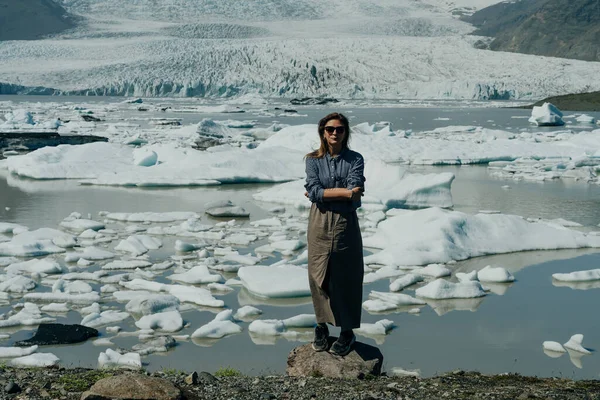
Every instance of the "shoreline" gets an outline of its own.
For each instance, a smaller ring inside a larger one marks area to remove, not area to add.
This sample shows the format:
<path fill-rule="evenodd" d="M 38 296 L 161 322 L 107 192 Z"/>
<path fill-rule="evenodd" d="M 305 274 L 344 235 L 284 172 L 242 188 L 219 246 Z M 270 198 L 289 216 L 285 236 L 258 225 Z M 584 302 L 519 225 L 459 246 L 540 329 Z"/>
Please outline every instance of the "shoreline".
<path fill-rule="evenodd" d="M 257 376 L 245 376 L 232 369 L 218 370 L 214 375 L 201 371 L 197 376 L 196 383 L 192 383 L 192 371 L 164 370 L 155 372 L 74 368 L 26 368 L 0 367 L 1 398 L 34 400 L 43 399 L 81 399 L 84 392 L 101 379 L 126 373 L 152 376 L 170 382 L 182 391 L 182 399 L 192 400 L 209 399 L 344 399 L 474 399 L 478 398 L 495 399 L 519 399 L 534 398 L 571 399 L 600 399 L 600 380 L 588 380 L 576 381 L 560 378 L 539 378 L 512 374 L 484 375 L 477 372 L 457 371 L 429 378 L 384 376 L 349 380 L 314 377 L 290 377 L 282 375 Z M 15 383 L 19 390 L 11 394 L 6 391 L 11 387 L 15 390 Z"/>

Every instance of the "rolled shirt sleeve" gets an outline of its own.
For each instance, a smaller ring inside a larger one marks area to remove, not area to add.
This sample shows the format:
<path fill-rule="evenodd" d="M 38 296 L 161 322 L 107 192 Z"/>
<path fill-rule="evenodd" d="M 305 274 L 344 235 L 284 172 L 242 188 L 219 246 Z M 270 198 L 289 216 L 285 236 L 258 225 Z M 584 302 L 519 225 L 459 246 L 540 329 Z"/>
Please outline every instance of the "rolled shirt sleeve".
<path fill-rule="evenodd" d="M 319 172 L 317 166 L 317 161 L 315 158 L 307 157 L 306 160 L 306 170 L 305 168 L 306 176 L 306 183 L 304 187 L 308 193 L 308 197 L 311 202 L 323 203 L 324 187 L 319 176 Z"/>
<path fill-rule="evenodd" d="M 347 189 L 352 189 L 356 187 L 360 187 L 364 188 L 365 177 L 364 176 L 364 159 L 359 153 L 354 153 L 357 155 L 351 164 L 347 179 Z"/>

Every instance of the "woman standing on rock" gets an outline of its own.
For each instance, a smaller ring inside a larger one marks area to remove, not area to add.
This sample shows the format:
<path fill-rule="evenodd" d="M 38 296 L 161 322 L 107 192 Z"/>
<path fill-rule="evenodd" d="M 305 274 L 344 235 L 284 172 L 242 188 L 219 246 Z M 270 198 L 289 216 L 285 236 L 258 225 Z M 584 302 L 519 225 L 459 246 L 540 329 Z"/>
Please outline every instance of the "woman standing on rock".
<path fill-rule="evenodd" d="M 333 113 L 326 116 L 319 121 L 318 130 L 321 148 L 306 155 L 306 195 L 312 202 L 308 226 L 308 267 L 309 281 L 316 318 L 318 324 L 315 330 L 315 338 L 312 346 L 315 351 L 325 351 L 342 356 L 349 353 L 355 340 L 352 329 L 360 327 L 362 299 L 362 288 L 364 269 L 363 261 L 362 240 L 356 209 L 362 205 L 360 201 L 364 191 L 364 159 L 359 153 L 349 150 L 348 145 L 350 134 L 348 119 L 343 114 Z M 341 327 L 340 335 L 329 350 L 329 334 L 327 323 Z"/>

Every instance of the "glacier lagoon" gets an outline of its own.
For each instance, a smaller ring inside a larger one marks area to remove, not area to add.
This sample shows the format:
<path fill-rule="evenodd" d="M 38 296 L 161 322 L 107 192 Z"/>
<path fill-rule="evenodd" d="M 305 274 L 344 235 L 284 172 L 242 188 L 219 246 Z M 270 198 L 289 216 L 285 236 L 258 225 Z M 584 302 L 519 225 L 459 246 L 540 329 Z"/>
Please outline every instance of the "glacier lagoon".
<path fill-rule="evenodd" d="M 385 357 L 385 370 L 399 367 L 429 376 L 459 368 L 487 373 L 517 372 L 529 375 L 596 378 L 599 364 L 596 354 L 577 358 L 565 354 L 556 360 L 543 353 L 542 342 L 549 340 L 565 343 L 575 333 L 585 334 L 584 346 L 595 350 L 600 339 L 596 311 L 598 285 L 593 284 L 565 287 L 554 286 L 551 274 L 596 268 L 600 257 L 595 249 L 569 249 L 556 251 L 529 251 L 472 258 L 447 265 L 455 273 L 481 269 L 487 265 L 502 266 L 514 274 L 516 281 L 511 284 L 493 285 L 491 292 L 484 298 L 431 302 L 417 313 L 402 308 L 383 314 L 363 313 L 363 322 L 373 323 L 383 319 L 392 320 L 397 327 L 384 336 L 358 338 L 380 347 Z M 252 198 L 256 192 L 271 188 L 272 184 L 242 184 L 187 188 L 129 188 L 80 185 L 77 180 L 41 180 L 23 179 L 3 172 L 0 182 L 0 221 L 25 225 L 32 230 L 43 227 L 58 228 L 60 222 L 74 211 L 99 222 L 106 218 L 98 212 L 189 211 L 203 213 L 205 203 L 228 199 L 250 212 L 250 220 L 238 219 L 238 230 L 251 229 L 251 222 L 273 217 L 272 207 Z M 543 182 L 510 179 L 493 175 L 494 170 L 481 166 L 448 166 L 408 165 L 407 172 L 422 174 L 449 172 L 456 176 L 451 186 L 453 210 L 471 214 L 481 212 L 519 215 L 526 218 L 563 219 L 584 225 L 573 229 L 585 232 L 595 231 L 600 220 L 600 185 L 568 179 L 556 179 Z M 419 107 L 336 105 L 317 107 L 278 105 L 246 106 L 246 113 L 181 113 L 182 125 L 196 124 L 204 118 L 219 120 L 256 121 L 255 128 L 276 122 L 293 125 L 312 123 L 329 110 L 340 110 L 351 116 L 351 125 L 389 121 L 394 130 L 412 130 L 413 134 L 451 126 L 475 126 L 512 132 L 533 132 L 590 131 L 595 128 L 574 123 L 561 128 L 537 128 L 527 125 L 528 110 L 488 108 L 478 108 L 464 102 L 440 107 Z M 294 347 L 311 339 L 311 328 L 298 329 L 294 340 L 257 338 L 248 334 L 248 322 L 239 322 L 244 332 L 217 340 L 179 340 L 177 346 L 166 353 L 157 353 L 141 358 L 147 369 L 170 368 L 213 371 L 222 366 L 231 366 L 251 375 L 284 371 L 287 353 Z M 253 305 L 264 311 L 259 319 L 285 319 L 296 315 L 312 313 L 310 298 L 260 299 L 237 287 L 231 293 L 215 296 L 235 311 L 242 305 Z M 54 346 L 43 350 L 57 355 L 65 366 L 96 366 L 98 354 L 107 347 L 89 342 L 73 346 Z M 218 309 L 185 306 L 179 311 L 187 325 L 178 335 L 190 334 L 213 319 Z M 38 117 L 54 117 L 56 106 L 67 103 L 50 97 L 48 104 L 18 101 L 13 97 L 4 97 L 0 108 L 26 108 Z M 123 110 L 105 114 L 108 121 L 138 121 L 142 131 L 155 116 L 174 117 L 168 112 L 140 111 L 119 105 Z M 148 253 L 151 262 L 160 262 L 174 255 L 175 236 L 160 236 L 164 246 Z M 110 338 L 116 347 L 129 349 L 140 341 L 137 336 L 116 336 L 106 332 L 103 325 L 99 329 L 103 338 Z M 8 346 L 31 335 L 32 327 L 4 328 L 11 335 L 2 345 Z M 66 323 L 81 323 L 82 317 L 75 307 L 66 314 L 43 313 Z M 387 292 L 390 278 L 364 284 L 364 300 L 372 290 Z M 242 253 L 250 253 L 268 241 L 264 236 L 248 245 L 233 245 Z M 102 302 L 102 309 L 124 309 L 124 305 L 107 296 Z M 107 228 L 122 232 L 131 224 L 108 219 Z M 7 313 L 20 301 L 19 295 L 11 294 L 10 301 L 0 308 L 0 312 Z M 132 318 L 106 326 L 119 325 L 125 331 L 136 331 Z M 70 98 L 79 104 L 91 102 L 97 116 L 99 107 L 106 107 L 104 99 L 94 106 L 95 100 Z M 230 219 L 214 219 L 202 214 L 200 222 L 213 225 Z M 295 108 L 300 116 L 284 115 L 274 107 Z M 283 256 L 275 254 L 259 262 L 266 265 L 279 261 Z M 302 210 L 288 210 L 301 223 Z M 50 292 L 47 280 L 35 292 Z M 107 248 L 113 252 L 119 241 L 114 239 Z M 159 273 L 155 278 L 157 282 L 170 283 Z M 90 282 L 94 290 L 101 290 L 99 282 Z M 234 278 L 236 273 L 222 273 L 225 279 Z M 63 256 L 59 254 L 55 258 L 64 266 Z M 95 129 L 108 129 L 100 122 Z M 290 235 L 302 239 L 302 232 Z M 366 256 L 378 250 L 366 249 Z M 154 101 L 144 101 L 150 108 Z M 413 293 L 410 287 L 402 293 Z"/>

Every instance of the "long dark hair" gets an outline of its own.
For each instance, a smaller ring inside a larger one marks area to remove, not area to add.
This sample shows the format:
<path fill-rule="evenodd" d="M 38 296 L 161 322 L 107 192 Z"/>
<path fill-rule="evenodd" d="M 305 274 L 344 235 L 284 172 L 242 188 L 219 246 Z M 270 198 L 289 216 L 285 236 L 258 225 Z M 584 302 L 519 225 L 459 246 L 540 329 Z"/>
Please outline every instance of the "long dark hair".
<path fill-rule="evenodd" d="M 345 129 L 345 134 L 344 138 L 342 142 L 342 149 L 348 149 L 348 142 L 350 138 L 350 132 L 349 121 L 343 114 L 334 112 L 327 115 L 320 120 L 318 126 L 318 132 L 320 140 L 320 147 L 316 150 L 305 155 L 305 157 L 312 158 L 320 158 L 324 157 L 327 152 L 328 154 L 328 146 L 325 138 L 324 137 L 324 128 L 327 123 L 332 120 L 337 120 L 341 122 Z"/>

